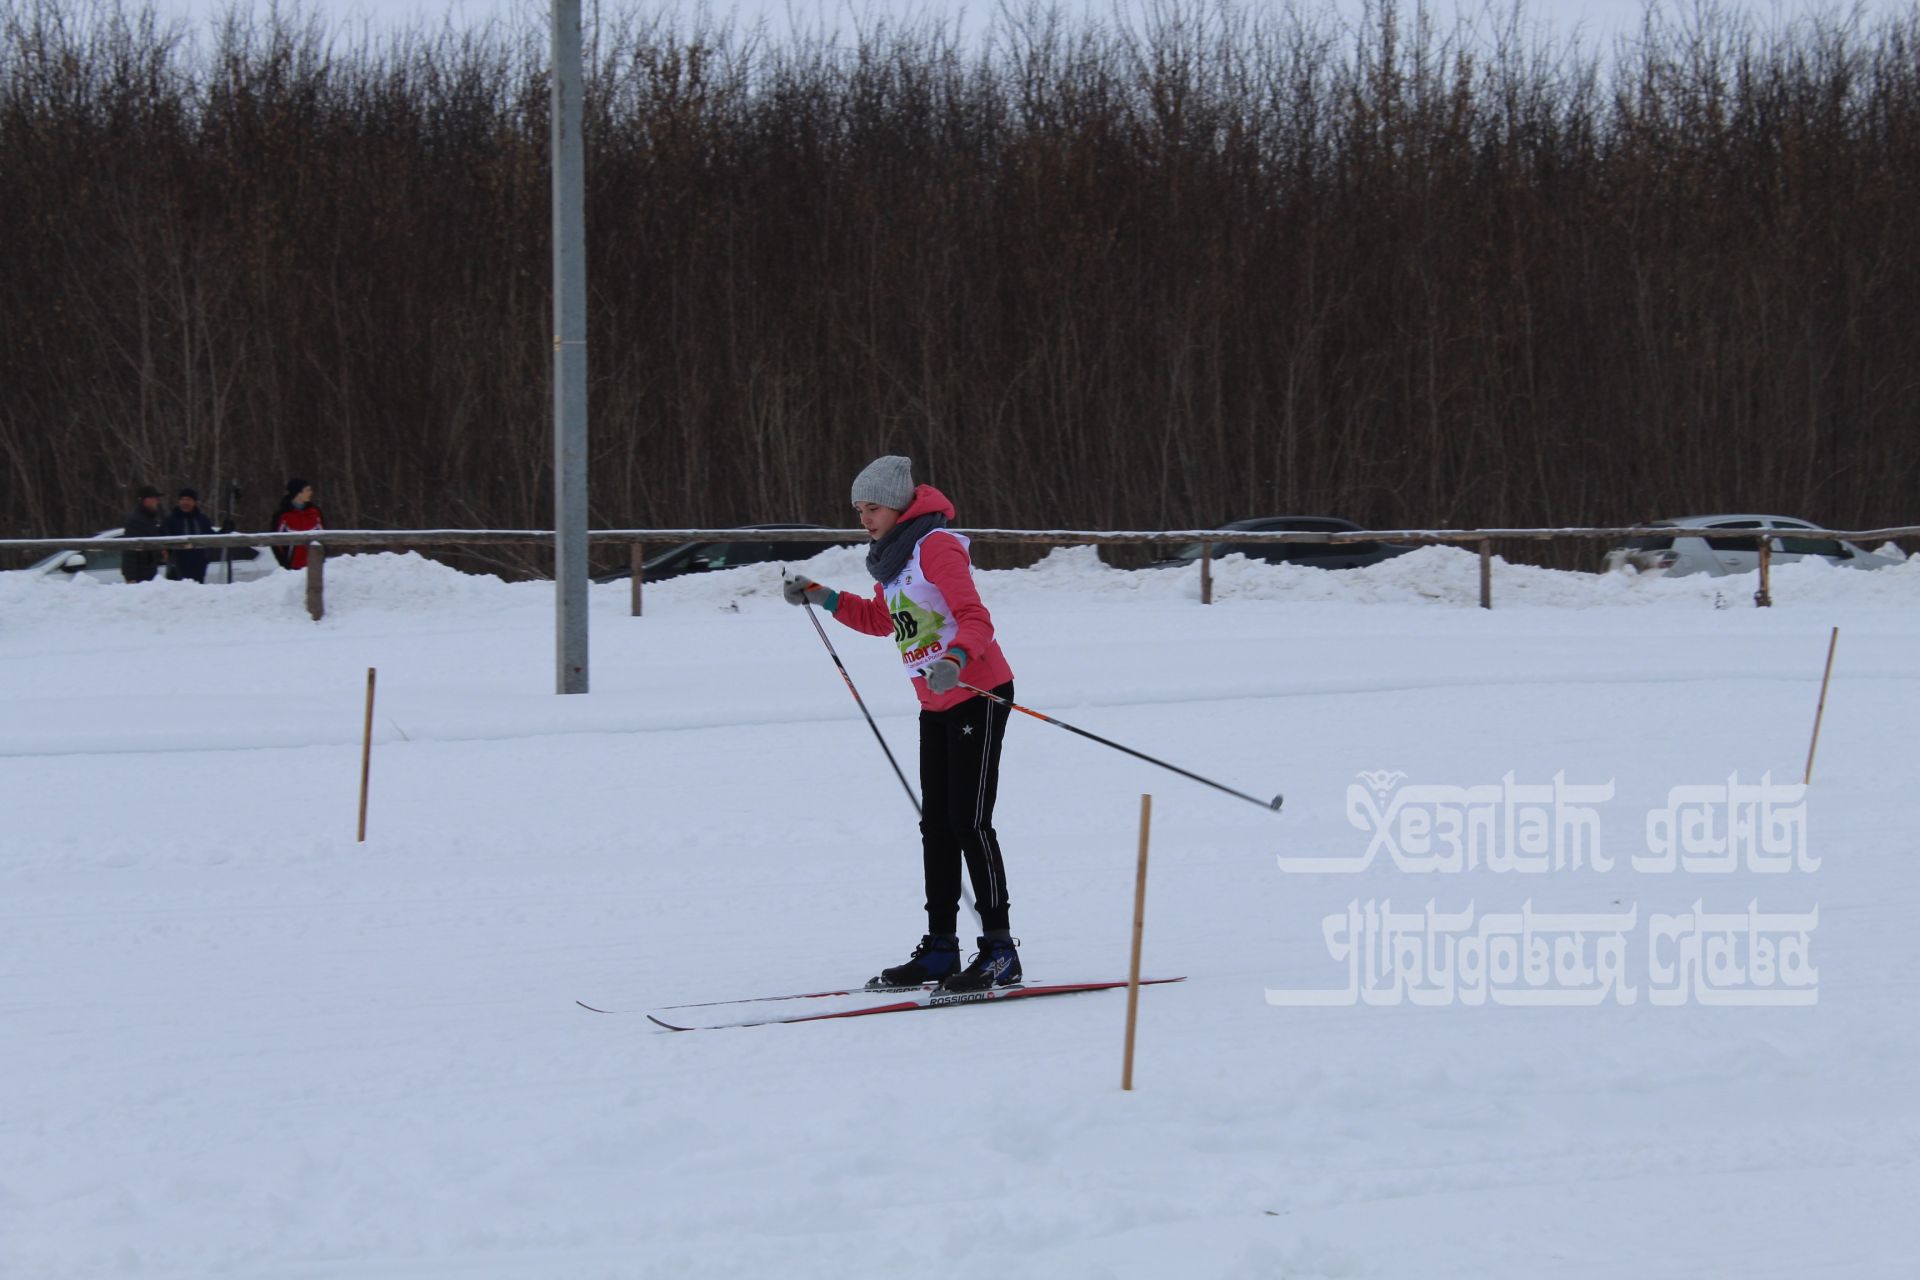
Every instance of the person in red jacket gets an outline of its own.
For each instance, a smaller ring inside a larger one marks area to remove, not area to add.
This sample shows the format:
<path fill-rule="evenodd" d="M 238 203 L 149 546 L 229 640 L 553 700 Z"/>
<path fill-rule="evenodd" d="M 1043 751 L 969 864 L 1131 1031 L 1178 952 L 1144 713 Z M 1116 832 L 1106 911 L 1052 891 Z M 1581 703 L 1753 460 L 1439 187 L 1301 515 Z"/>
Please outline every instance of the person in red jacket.
<path fill-rule="evenodd" d="M 947 529 L 955 508 L 937 488 L 912 482 L 910 459 L 892 455 L 872 461 L 854 480 L 850 497 L 872 542 L 866 566 L 877 583 L 871 598 L 838 592 L 804 577 L 789 579 L 784 592 L 789 603 L 817 605 L 854 631 L 893 638 L 920 702 L 921 833 L 928 930 L 905 963 L 888 968 L 867 984 L 874 989 L 913 987 L 937 980 L 945 991 L 972 991 L 1017 984 L 1022 977 L 1017 941 L 1011 936 L 1005 868 L 993 818 L 1003 740 L 1014 692 L 1012 672 L 994 636 L 992 619 L 974 584 L 966 538 Z M 978 952 L 964 969 L 960 966 L 957 924 L 963 860 L 972 881 L 983 932 Z M 1007 703 L 981 697 L 974 689 L 989 690 Z"/>
<path fill-rule="evenodd" d="M 288 480 L 285 496 L 275 514 L 274 531 L 304 533 L 324 528 L 321 510 L 313 501 L 315 489 L 307 480 L 298 477 Z M 287 546 L 275 546 L 272 551 L 283 567 L 299 570 L 308 566 L 308 548 L 304 543 Z"/>

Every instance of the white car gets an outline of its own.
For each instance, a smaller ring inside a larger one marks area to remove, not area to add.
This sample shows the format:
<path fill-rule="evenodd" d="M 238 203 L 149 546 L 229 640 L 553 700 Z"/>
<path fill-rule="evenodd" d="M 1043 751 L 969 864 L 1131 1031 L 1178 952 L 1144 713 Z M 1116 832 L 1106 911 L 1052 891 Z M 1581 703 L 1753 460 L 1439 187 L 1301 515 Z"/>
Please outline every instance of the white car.
<path fill-rule="evenodd" d="M 124 536 L 123 527 L 99 532 L 68 550 L 57 552 L 23 571 L 43 577 L 69 579 L 83 575 L 105 583 L 124 583 L 121 568 L 123 550 L 110 541 Z M 279 570 L 277 561 L 257 547 L 231 547 L 224 563 L 218 550 L 214 550 L 205 578 L 206 583 L 241 582 L 265 577 Z M 166 576 L 164 564 L 157 577 Z"/>
<path fill-rule="evenodd" d="M 1845 568 L 1876 569 L 1898 564 L 1896 560 L 1867 551 L 1844 540 L 1811 535 L 1819 526 L 1789 517 L 1750 514 L 1698 516 L 1652 522 L 1652 527 L 1727 529 L 1729 537 L 1644 535 L 1608 551 L 1605 566 L 1609 572 L 1630 567 L 1642 572 L 1660 572 L 1670 576 L 1693 574 L 1723 576 L 1756 572 L 1759 558 L 1757 540 L 1750 532 L 1734 536 L 1735 531 L 1780 530 L 1771 540 L 1771 561 L 1775 564 L 1794 562 L 1813 555 Z M 1809 531 L 1798 537 L 1794 531 Z"/>

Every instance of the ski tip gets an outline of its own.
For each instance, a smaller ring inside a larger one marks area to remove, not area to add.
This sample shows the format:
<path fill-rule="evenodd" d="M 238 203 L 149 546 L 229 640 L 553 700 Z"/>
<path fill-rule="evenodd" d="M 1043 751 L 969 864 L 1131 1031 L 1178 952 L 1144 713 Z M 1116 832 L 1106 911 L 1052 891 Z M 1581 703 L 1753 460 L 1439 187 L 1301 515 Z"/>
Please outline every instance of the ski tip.
<path fill-rule="evenodd" d="M 575 1002 L 577 1006 L 588 1011 L 605 1014 L 613 1011 L 600 1008 L 585 1003 L 584 1001 L 576 1000 Z"/>
<path fill-rule="evenodd" d="M 666 1022 L 654 1014 L 650 1013 L 646 1015 L 650 1021 L 668 1031 L 679 1032 L 691 1030 L 692 1028 L 677 1025 Z"/>

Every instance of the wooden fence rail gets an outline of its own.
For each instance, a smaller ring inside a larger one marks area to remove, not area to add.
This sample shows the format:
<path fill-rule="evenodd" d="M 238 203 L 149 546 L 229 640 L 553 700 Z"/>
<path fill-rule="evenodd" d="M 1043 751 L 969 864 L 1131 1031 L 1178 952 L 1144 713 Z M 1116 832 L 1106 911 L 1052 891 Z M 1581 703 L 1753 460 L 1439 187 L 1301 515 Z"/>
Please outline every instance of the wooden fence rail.
<path fill-rule="evenodd" d="M 1480 606 L 1491 609 L 1492 543 L 1496 540 L 1554 541 L 1558 540 L 1617 541 L 1641 537 L 1709 537 L 1725 540 L 1753 540 L 1760 560 L 1756 607 L 1771 605 L 1771 541 L 1787 533 L 1797 538 L 1837 539 L 1859 544 L 1920 537 L 1920 524 L 1860 531 L 1701 528 L 1666 526 L 1445 530 L 1417 529 L 1334 532 L 1263 532 L 1211 529 L 1143 531 L 956 529 L 977 542 L 1053 546 L 1200 543 L 1202 603 L 1212 603 L 1212 547 L 1216 544 L 1346 543 L 1376 541 L 1432 545 L 1472 546 L 1479 554 Z M 552 542 L 551 530 L 420 529 L 416 530 L 333 530 L 302 533 L 241 532 L 209 535 L 110 539 L 113 548 L 171 549 L 308 545 L 307 604 L 316 621 L 324 613 L 324 564 L 328 548 L 448 548 Z M 606 529 L 589 531 L 589 542 L 630 545 L 631 612 L 641 616 L 644 547 L 692 542 L 866 542 L 863 530 L 737 528 L 733 529 Z M 103 539 L 0 539 L 0 553 L 83 552 Z"/>

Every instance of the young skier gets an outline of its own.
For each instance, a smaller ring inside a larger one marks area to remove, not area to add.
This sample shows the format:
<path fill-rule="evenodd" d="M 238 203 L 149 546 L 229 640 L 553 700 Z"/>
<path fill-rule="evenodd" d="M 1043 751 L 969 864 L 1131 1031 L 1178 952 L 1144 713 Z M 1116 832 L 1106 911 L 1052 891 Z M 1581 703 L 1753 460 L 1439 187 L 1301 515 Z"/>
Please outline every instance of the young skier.
<path fill-rule="evenodd" d="M 928 927 L 907 962 L 884 970 L 867 984 L 871 988 L 910 987 L 937 980 L 946 991 L 976 991 L 1022 981 L 1016 940 L 1010 935 L 1005 870 L 992 820 L 1008 707 L 959 687 L 961 680 L 1012 701 L 1013 678 L 972 578 L 967 539 L 946 529 L 955 508 L 937 488 L 912 483 L 910 459 L 888 455 L 872 462 L 852 481 L 851 498 L 862 525 L 872 539 L 866 566 L 877 583 L 871 600 L 833 590 L 802 576 L 788 580 L 784 597 L 793 604 L 813 603 L 855 631 L 894 638 L 920 702 L 921 833 Z M 983 931 L 970 964 L 961 968 L 957 930 L 962 860 L 971 878 Z"/>

